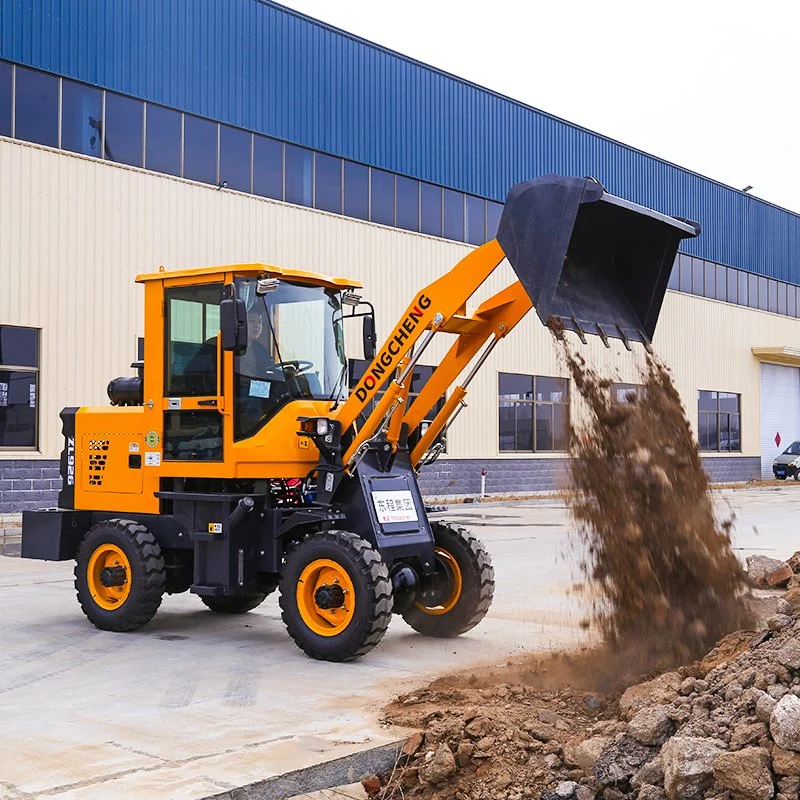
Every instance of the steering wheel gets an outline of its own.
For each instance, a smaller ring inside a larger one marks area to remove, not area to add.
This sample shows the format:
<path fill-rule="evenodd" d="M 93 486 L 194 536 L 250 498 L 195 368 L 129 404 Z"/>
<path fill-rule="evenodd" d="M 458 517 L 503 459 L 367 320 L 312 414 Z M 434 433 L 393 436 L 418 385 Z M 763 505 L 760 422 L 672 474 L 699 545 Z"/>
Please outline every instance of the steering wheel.
<path fill-rule="evenodd" d="M 310 361 L 301 359 L 277 362 L 267 370 L 275 374 L 285 375 L 292 377 L 303 374 L 314 367 L 314 363 Z"/>

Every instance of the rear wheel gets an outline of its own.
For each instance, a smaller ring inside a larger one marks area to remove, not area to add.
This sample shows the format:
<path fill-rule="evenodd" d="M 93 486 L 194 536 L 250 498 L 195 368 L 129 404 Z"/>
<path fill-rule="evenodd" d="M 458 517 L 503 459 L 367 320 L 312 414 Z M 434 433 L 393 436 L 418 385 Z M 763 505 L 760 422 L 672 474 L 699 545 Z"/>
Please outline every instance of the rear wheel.
<path fill-rule="evenodd" d="M 256 608 L 264 601 L 268 594 L 260 592 L 247 595 L 239 596 L 201 596 L 200 599 L 211 611 L 223 614 L 238 614 L 245 613 Z"/>
<path fill-rule="evenodd" d="M 383 637 L 391 619 L 392 605 L 391 585 L 387 569 L 380 556 L 368 542 L 352 532 L 332 530 L 313 534 L 290 548 L 280 583 L 282 618 L 291 637 L 304 652 L 314 658 L 331 661 L 346 661 L 362 656 L 378 644 Z"/>
<path fill-rule="evenodd" d="M 160 546 L 146 527 L 134 521 L 121 519 L 111 519 L 99 523 L 90 529 L 82 541 L 76 557 L 75 582 L 77 597 L 83 611 L 91 622 L 100 629 L 120 632 L 135 630 L 150 621 L 159 607 L 165 587 L 165 568 Z"/>
<path fill-rule="evenodd" d="M 429 589 L 402 617 L 416 631 L 427 636 L 442 638 L 455 637 L 471 629 L 482 620 L 491 605 L 494 589 L 494 572 L 489 555 L 482 543 L 465 529 L 440 522 L 434 522 L 431 527 L 434 535 L 436 566 L 436 575 L 424 589 Z"/>

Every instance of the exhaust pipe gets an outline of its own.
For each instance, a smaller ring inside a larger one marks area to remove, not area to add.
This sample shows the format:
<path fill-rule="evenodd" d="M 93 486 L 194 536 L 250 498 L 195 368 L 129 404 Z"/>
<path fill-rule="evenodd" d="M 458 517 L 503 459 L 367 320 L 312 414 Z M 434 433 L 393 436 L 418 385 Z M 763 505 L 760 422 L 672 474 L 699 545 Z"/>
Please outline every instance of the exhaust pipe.
<path fill-rule="evenodd" d="M 696 237 L 701 232 L 699 223 L 666 215 L 607 193 L 602 185 L 594 179 L 549 175 L 515 185 L 509 192 L 498 229 L 498 241 L 544 324 L 554 317 L 585 340 L 585 334 L 599 335 L 608 346 L 608 338 L 620 338 L 629 348 L 631 340 L 650 344 L 679 245 L 683 239 Z"/>

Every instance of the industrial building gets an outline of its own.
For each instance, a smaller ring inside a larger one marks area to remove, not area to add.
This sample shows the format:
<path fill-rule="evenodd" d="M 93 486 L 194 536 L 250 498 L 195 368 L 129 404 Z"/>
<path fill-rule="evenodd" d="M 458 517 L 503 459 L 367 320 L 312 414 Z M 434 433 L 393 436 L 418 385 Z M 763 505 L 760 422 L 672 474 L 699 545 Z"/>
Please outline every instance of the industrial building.
<path fill-rule="evenodd" d="M 141 272 L 218 264 L 260 262 L 357 278 L 376 307 L 379 340 L 387 334 L 413 295 L 495 233 L 507 189 L 521 180 L 552 172 L 595 176 L 612 194 L 701 223 L 702 236 L 685 242 L 677 259 L 653 345 L 671 368 L 711 476 L 719 482 L 770 476 L 772 458 L 800 435 L 800 221 L 799 215 L 264 0 L 141 0 L 137 3 L 5 0 L 0 12 L 0 513 L 56 504 L 62 407 L 107 403 L 106 383 L 126 373 L 143 348 L 142 288 L 133 279 Z M 446 454 L 422 473 L 423 491 L 434 497 L 475 494 L 484 469 L 488 493 L 522 493 L 553 488 L 563 478 L 568 417 L 576 411 L 568 379 L 546 330 L 532 314 L 494 352 L 471 388 L 468 408 L 449 431 Z M 635 384 L 642 353 L 630 355 L 621 342 L 588 337 L 587 356 L 610 371 L 622 391 Z M 364 368 L 357 344 L 350 368 L 352 382 Z M 446 344 L 433 342 L 423 361 L 434 364 Z M 423 365 L 415 375 L 415 392 L 427 376 Z M 486 286 L 497 291 L 510 269 Z"/>

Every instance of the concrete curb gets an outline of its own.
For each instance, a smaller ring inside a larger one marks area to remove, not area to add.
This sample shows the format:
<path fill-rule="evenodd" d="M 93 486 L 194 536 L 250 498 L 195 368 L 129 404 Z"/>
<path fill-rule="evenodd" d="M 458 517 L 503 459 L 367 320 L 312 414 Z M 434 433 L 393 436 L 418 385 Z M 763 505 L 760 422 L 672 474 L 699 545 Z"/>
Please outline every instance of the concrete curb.
<path fill-rule="evenodd" d="M 355 753 L 341 758 L 297 770 L 203 798 L 202 800 L 279 800 L 357 782 L 365 776 L 383 772 L 394 767 L 406 738 L 395 742 Z"/>

